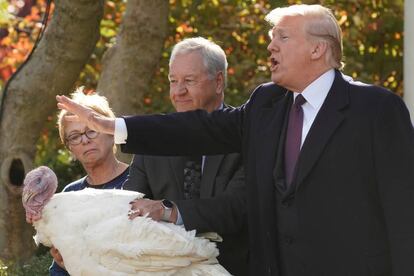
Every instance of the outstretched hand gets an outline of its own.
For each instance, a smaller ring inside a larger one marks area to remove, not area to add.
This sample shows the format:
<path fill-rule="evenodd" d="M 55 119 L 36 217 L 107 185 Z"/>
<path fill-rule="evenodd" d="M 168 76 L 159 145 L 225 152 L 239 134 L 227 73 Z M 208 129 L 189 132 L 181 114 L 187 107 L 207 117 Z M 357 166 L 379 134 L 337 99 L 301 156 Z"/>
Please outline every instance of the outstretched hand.
<path fill-rule="evenodd" d="M 91 129 L 101 133 L 104 133 L 113 135 L 115 130 L 115 119 L 106 117 L 90 108 L 84 106 L 77 103 L 65 96 L 61 95 L 57 95 L 56 100 L 58 101 L 57 105 L 59 109 L 63 109 L 74 115 L 68 115 L 64 118 L 69 121 L 79 121 L 84 123 Z"/>

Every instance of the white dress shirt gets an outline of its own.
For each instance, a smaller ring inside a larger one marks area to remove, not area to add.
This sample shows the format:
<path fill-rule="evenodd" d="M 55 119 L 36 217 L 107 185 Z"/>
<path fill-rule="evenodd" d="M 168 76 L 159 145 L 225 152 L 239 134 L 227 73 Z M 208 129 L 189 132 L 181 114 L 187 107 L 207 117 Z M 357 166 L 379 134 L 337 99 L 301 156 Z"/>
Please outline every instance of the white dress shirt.
<path fill-rule="evenodd" d="M 301 94 L 307 100 L 302 106 L 304 114 L 304 118 L 302 131 L 302 135 L 301 146 L 302 146 L 311 127 L 321 107 L 324 102 L 333 83 L 335 76 L 335 71 L 332 69 L 323 74 L 304 89 Z M 294 91 L 294 100 L 300 94 Z"/>
<path fill-rule="evenodd" d="M 117 118 L 115 119 L 115 123 L 114 140 L 115 144 L 125 144 L 128 136 L 126 124 L 124 119 L 122 118 Z"/>

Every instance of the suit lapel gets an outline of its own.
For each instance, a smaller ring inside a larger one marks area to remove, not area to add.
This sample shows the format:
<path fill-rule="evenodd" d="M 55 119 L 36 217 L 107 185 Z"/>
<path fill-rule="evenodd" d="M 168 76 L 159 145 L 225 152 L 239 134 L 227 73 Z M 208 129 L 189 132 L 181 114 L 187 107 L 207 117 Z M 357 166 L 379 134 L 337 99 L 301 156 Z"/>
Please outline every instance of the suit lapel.
<path fill-rule="evenodd" d="M 258 172 L 259 183 L 264 183 L 270 180 L 273 182 L 273 174 L 275 165 L 276 151 L 281 139 L 284 139 L 281 136 L 286 111 L 292 98 L 292 93 L 287 92 L 284 96 L 279 99 L 269 106 L 265 106 L 261 108 L 259 116 L 256 130 L 258 133 L 258 141 L 256 141 L 257 149 L 256 153 L 257 155 L 257 159 L 262 161 L 256 163 L 256 169 Z M 267 174 L 272 171 L 271 175 Z"/>
<path fill-rule="evenodd" d="M 185 160 L 186 158 L 182 156 L 179 156 L 175 157 L 166 157 L 169 159 L 170 167 L 174 175 L 179 197 L 183 199 L 184 191 L 184 166 Z"/>
<path fill-rule="evenodd" d="M 210 156 L 206 156 L 204 162 L 203 172 L 200 185 L 200 196 L 204 197 L 213 195 L 215 179 L 218 172 L 218 170 L 224 157 L 224 155 L 212 155 Z"/>
<path fill-rule="evenodd" d="M 344 81 L 339 71 L 336 71 L 336 74 L 334 82 L 328 94 L 326 99 L 317 115 L 307 136 L 303 145 L 298 162 L 294 182 L 296 182 L 296 191 L 310 172 L 322 153 L 329 140 L 344 119 L 343 109 L 348 105 L 349 101 L 348 83 Z"/>

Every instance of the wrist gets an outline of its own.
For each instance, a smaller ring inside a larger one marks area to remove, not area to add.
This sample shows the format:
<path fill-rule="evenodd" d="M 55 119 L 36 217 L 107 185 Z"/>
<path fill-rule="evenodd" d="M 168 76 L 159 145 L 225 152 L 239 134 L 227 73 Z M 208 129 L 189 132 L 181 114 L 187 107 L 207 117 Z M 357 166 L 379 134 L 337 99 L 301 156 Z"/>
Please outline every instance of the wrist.
<path fill-rule="evenodd" d="M 166 199 L 165 199 L 161 201 L 161 204 L 163 208 L 163 210 L 161 218 L 162 221 L 170 222 L 174 222 L 172 219 L 172 215 L 175 208 L 175 204 L 172 202 Z"/>

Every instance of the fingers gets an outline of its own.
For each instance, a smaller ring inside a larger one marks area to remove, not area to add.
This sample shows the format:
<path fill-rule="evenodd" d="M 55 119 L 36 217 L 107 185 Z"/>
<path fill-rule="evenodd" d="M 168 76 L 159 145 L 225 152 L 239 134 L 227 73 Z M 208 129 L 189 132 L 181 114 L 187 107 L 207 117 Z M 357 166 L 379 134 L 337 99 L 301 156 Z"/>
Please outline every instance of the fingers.
<path fill-rule="evenodd" d="M 129 219 L 133 219 L 139 216 L 147 216 L 151 218 L 156 221 L 160 220 L 164 210 L 162 206 L 161 201 L 157 201 L 146 199 L 140 198 L 142 199 L 136 199 L 130 202 L 131 206 L 131 210 L 128 213 Z"/>
<path fill-rule="evenodd" d="M 68 112 L 76 114 L 76 110 L 74 107 L 73 101 L 71 100 L 67 97 L 63 95 L 58 95 L 57 94 L 56 99 L 58 103 L 57 105 L 59 109 L 63 109 L 68 111 Z"/>
<path fill-rule="evenodd" d="M 62 96 L 57 95 L 55 100 L 59 101 L 57 105 L 59 109 L 63 109 L 75 115 L 71 115 L 65 116 L 65 120 L 66 119 L 70 121 L 86 121 L 89 115 L 92 111 L 91 109 L 83 106 L 76 103 L 72 100 L 67 97 L 62 95 Z"/>
<path fill-rule="evenodd" d="M 132 220 L 137 217 L 141 215 L 141 210 L 139 209 L 134 209 L 136 210 L 131 209 L 130 211 L 129 209 L 128 216 L 130 220 Z"/>
<path fill-rule="evenodd" d="M 86 124 L 89 128 L 99 132 L 105 133 L 113 135 L 115 130 L 115 119 L 107 117 L 99 113 L 88 107 L 86 107 L 77 103 L 65 96 L 61 96 L 57 95 L 56 100 L 58 101 L 57 105 L 59 109 L 65 110 L 72 114 L 65 115 L 65 119 L 69 121 L 80 121 Z"/>
<path fill-rule="evenodd" d="M 81 121 L 79 117 L 80 116 L 74 115 L 65 115 L 65 120 L 68 121 L 73 122 L 77 122 Z"/>
<path fill-rule="evenodd" d="M 82 110 L 83 107 L 75 103 L 74 101 L 67 97 L 63 95 L 57 95 L 56 98 L 58 104 L 57 104 L 60 109 L 64 109 L 72 113 L 77 114 L 78 114 L 78 112 Z"/>
<path fill-rule="evenodd" d="M 60 254 L 59 255 L 59 251 L 53 246 L 52 246 L 49 251 L 51 255 L 54 259 L 58 259 Z"/>

